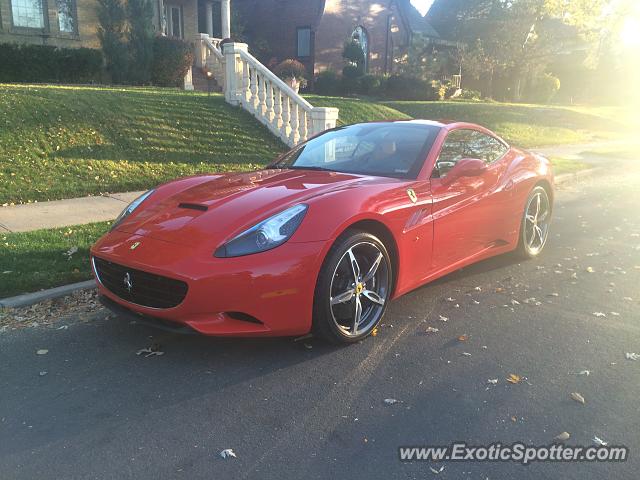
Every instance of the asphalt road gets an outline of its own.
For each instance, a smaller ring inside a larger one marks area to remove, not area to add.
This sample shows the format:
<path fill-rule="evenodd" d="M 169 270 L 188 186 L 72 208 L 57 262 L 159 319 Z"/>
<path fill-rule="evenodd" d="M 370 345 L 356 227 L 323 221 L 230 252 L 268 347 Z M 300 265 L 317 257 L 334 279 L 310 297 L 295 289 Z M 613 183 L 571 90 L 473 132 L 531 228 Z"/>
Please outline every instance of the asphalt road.
<path fill-rule="evenodd" d="M 640 361 L 625 360 L 625 352 L 640 352 L 640 167 L 631 163 L 598 177 L 559 191 L 552 233 L 545 253 L 537 260 L 518 264 L 509 257 L 491 259 L 408 294 L 391 305 L 377 336 L 347 348 L 335 348 L 316 341 L 215 339 L 162 333 L 115 318 L 70 325 L 68 329 L 36 328 L 0 334 L 0 479 L 56 478 L 179 479 L 305 478 L 574 479 L 637 478 L 640 465 Z M 463 462 L 399 462 L 398 445 L 445 445 L 457 440 L 477 444 L 520 442 L 545 445 L 563 431 L 571 432 L 570 445 L 591 445 L 594 435 L 612 444 L 630 447 L 630 459 L 623 463 L 538 463 L 527 466 L 511 463 Z M 144 358 L 135 353 L 155 340 L 166 354 Z M 221 459 L 219 451 L 232 447 L 238 458 Z M 509 384 L 505 379 L 511 372 L 525 378 L 518 384 Z M 584 406 L 569 397 L 577 391 L 587 400 Z M 36 355 L 37 349 L 49 349 L 48 355 Z M 400 401 L 392 405 L 383 402 L 390 397 Z M 437 476 L 429 469 L 445 467 Z M 429 326 L 439 329 L 437 333 L 426 333 Z"/>

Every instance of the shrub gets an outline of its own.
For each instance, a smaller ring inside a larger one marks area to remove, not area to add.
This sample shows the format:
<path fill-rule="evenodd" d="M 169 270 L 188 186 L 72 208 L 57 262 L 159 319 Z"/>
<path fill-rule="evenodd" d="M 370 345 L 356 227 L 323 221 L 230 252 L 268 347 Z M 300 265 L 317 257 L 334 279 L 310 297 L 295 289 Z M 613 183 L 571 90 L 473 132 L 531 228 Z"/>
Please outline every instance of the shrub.
<path fill-rule="evenodd" d="M 286 59 L 273 68 L 273 73 L 283 80 L 289 80 L 295 78 L 299 82 L 301 87 L 304 88 L 307 83 L 305 66 L 300 62 L 294 59 Z"/>
<path fill-rule="evenodd" d="M 406 75 L 393 75 L 386 81 L 385 94 L 388 98 L 396 100 L 435 100 L 439 98 L 439 85 L 437 88 L 431 83 L 420 78 Z"/>
<path fill-rule="evenodd" d="M 71 49 L 67 48 L 58 48 L 51 46 L 12 44 L 0 44 L 0 82 L 32 82 L 65 83 L 88 83 L 102 80 L 102 54 L 99 50 L 86 48 Z"/>
<path fill-rule="evenodd" d="M 125 41 L 126 17 L 126 12 L 122 0 L 98 0 L 97 14 L 99 23 L 98 30 L 98 36 L 106 62 L 106 69 L 111 78 L 114 83 L 125 83 L 128 73 L 128 57 L 127 46 Z"/>
<path fill-rule="evenodd" d="M 482 95 L 480 91 L 468 89 L 463 89 L 462 94 L 455 98 L 458 98 L 456 99 L 478 101 L 482 99 Z"/>
<path fill-rule="evenodd" d="M 128 38 L 128 45 L 131 57 L 130 59 L 129 80 L 134 83 L 139 84 L 144 84 L 148 83 L 151 77 L 151 67 L 153 60 L 154 37 L 153 34 L 153 4 L 151 0 L 127 0 L 127 11 L 129 23 Z"/>
<path fill-rule="evenodd" d="M 364 74 L 364 69 L 365 59 L 364 52 L 360 44 L 357 40 L 353 39 L 344 44 L 342 55 L 349 65 L 356 66 L 359 72 L 359 76 Z"/>
<path fill-rule="evenodd" d="M 340 94 L 341 84 L 340 79 L 336 72 L 329 70 L 319 73 L 315 80 L 314 85 L 314 92 L 320 95 L 324 95 L 333 96 Z"/>
<path fill-rule="evenodd" d="M 373 75 L 368 74 L 363 76 L 359 78 L 358 92 L 364 95 L 376 95 L 380 93 L 383 88 L 385 80 L 385 77 L 381 76 Z"/>
<path fill-rule="evenodd" d="M 538 103 L 549 103 L 555 96 L 561 87 L 560 79 L 546 72 L 545 74 L 537 78 L 530 87 L 528 96 L 531 101 Z"/>
<path fill-rule="evenodd" d="M 175 87 L 180 86 L 184 78 L 193 62 L 193 52 L 189 43 L 179 39 L 159 36 L 154 39 L 153 48 L 153 60 L 151 70 L 151 79 L 154 85 Z"/>

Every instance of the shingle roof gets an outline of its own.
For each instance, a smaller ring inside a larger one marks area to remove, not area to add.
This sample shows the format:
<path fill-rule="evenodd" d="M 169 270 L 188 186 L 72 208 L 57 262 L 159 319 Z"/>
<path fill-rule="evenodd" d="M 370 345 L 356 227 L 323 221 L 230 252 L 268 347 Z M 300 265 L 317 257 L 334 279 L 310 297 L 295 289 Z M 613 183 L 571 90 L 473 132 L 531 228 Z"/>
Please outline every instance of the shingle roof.
<path fill-rule="evenodd" d="M 412 4 L 410 0 L 396 0 L 401 13 L 413 33 L 420 33 L 426 36 L 434 38 L 442 38 L 439 34 Z"/>

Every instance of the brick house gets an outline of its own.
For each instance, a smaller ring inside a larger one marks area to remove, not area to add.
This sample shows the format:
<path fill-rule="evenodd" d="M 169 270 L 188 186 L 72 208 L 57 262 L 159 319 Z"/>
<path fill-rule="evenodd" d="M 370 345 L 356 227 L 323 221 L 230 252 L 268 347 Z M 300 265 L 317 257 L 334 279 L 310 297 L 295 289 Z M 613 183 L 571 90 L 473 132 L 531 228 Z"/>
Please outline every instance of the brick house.
<path fill-rule="evenodd" d="M 405 53 L 412 35 L 419 33 L 427 36 L 436 43 L 443 42 L 439 35 L 407 0 L 232 0 L 154 0 L 154 29 L 167 35 L 192 40 L 196 38 L 198 33 L 206 33 L 213 37 L 224 38 L 229 36 L 231 21 L 231 8 L 236 9 L 250 47 L 253 41 L 266 43 L 275 62 L 288 58 L 297 58 L 307 67 L 307 71 L 316 73 L 328 69 L 340 71 L 343 65 L 342 50 L 345 41 L 357 36 L 365 50 L 367 70 L 372 73 L 389 73 L 393 71 L 395 60 Z M 0 0 L 0 42 L 16 42 L 45 44 L 66 47 L 99 47 L 97 35 L 97 0 Z"/>

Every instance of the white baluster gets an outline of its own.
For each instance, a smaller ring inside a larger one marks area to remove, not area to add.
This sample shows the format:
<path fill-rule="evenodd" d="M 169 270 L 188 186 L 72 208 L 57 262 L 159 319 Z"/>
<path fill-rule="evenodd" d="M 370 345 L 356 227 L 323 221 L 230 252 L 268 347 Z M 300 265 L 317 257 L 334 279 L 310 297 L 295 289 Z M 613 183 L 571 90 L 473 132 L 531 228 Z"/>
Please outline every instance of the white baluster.
<path fill-rule="evenodd" d="M 266 119 L 266 123 L 271 126 L 273 124 L 274 112 L 274 100 L 273 96 L 274 96 L 273 86 L 272 82 L 268 81 L 266 83 L 266 114 L 265 112 Z"/>
<path fill-rule="evenodd" d="M 249 63 L 243 60 L 242 79 L 242 103 L 246 110 L 249 108 L 250 100 L 250 76 Z"/>
<path fill-rule="evenodd" d="M 263 123 L 267 123 L 267 119 L 266 92 L 266 84 L 265 77 L 259 74 L 258 79 L 258 97 L 259 101 L 258 106 L 258 119 Z"/>
<path fill-rule="evenodd" d="M 298 113 L 298 105 L 295 101 L 291 101 L 291 108 L 290 121 L 289 121 L 291 129 L 289 133 L 289 141 L 291 145 L 296 145 L 300 138 L 299 130 Z"/>
<path fill-rule="evenodd" d="M 299 110 L 300 117 L 299 118 L 299 125 L 300 137 L 299 141 L 302 142 L 306 141 L 308 138 L 308 113 L 304 108 L 300 107 Z"/>
<path fill-rule="evenodd" d="M 290 103 L 290 100 L 288 96 L 284 94 L 281 95 L 282 101 L 282 122 L 280 130 L 280 137 L 285 143 L 289 144 L 289 137 L 288 133 L 290 117 L 290 111 L 289 107 Z"/>
<path fill-rule="evenodd" d="M 258 106 L 258 99 L 257 90 L 258 92 L 257 72 L 256 68 L 250 68 L 250 105 L 249 103 L 251 113 L 256 114 Z"/>
<path fill-rule="evenodd" d="M 273 115 L 272 125 L 275 132 L 280 132 L 282 124 L 282 99 L 281 90 L 277 86 L 273 86 L 274 100 L 274 117 Z"/>

